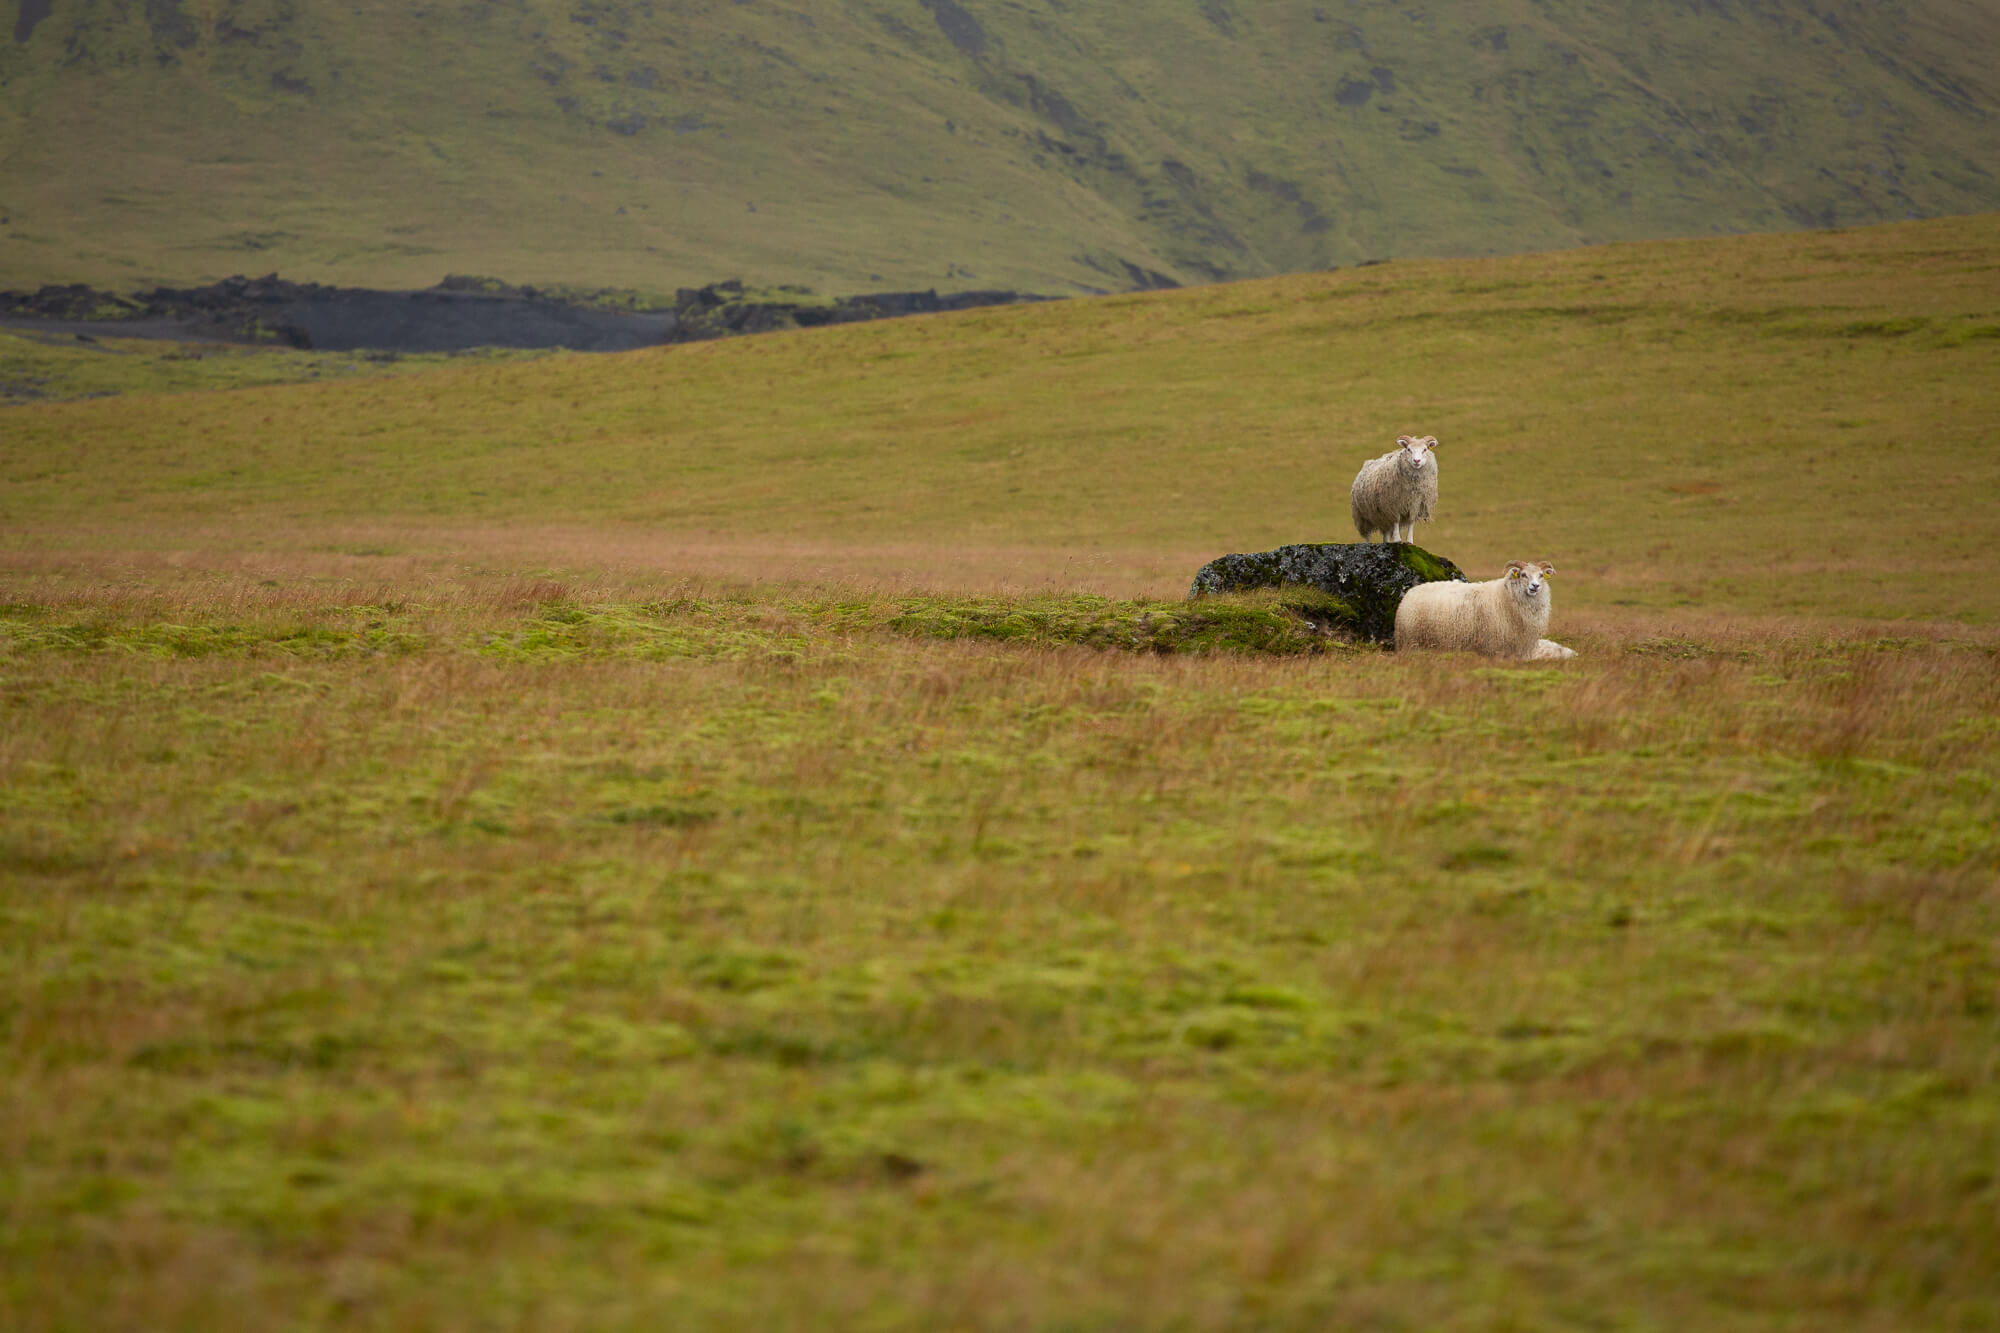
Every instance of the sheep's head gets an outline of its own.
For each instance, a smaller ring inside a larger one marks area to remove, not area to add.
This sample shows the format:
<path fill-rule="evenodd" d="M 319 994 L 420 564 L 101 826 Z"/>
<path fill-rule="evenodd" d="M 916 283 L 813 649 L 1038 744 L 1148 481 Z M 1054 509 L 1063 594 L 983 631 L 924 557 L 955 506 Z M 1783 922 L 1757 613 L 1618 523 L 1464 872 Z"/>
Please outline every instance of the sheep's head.
<path fill-rule="evenodd" d="M 1531 600 L 1541 597 L 1544 593 L 1548 581 L 1555 571 L 1552 565 L 1546 562 L 1512 561 L 1507 568 L 1506 580 L 1511 591 L 1518 597 Z"/>
<path fill-rule="evenodd" d="M 1397 441 L 1400 451 L 1399 464 L 1406 470 L 1421 472 L 1424 468 L 1435 466 L 1434 452 L 1437 444 L 1436 437 L 1422 437 L 1400 436 Z"/>

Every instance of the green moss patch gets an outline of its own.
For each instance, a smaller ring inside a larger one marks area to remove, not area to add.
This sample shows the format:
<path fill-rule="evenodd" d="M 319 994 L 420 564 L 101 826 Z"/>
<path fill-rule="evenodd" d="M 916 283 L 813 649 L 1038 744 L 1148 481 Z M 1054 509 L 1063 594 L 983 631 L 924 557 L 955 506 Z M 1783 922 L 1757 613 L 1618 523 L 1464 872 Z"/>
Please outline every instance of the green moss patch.
<path fill-rule="evenodd" d="M 1068 645 L 1151 653 L 1231 651 L 1288 654 L 1327 652 L 1339 642 L 1342 630 L 1352 622 L 1351 612 L 1334 598 L 1295 597 L 1287 599 L 1267 595 L 1205 601 L 1197 605 L 1078 597 L 1044 602 L 950 599 L 909 599 L 884 623 L 898 632 L 933 638 L 976 638 L 1047 647 Z"/>

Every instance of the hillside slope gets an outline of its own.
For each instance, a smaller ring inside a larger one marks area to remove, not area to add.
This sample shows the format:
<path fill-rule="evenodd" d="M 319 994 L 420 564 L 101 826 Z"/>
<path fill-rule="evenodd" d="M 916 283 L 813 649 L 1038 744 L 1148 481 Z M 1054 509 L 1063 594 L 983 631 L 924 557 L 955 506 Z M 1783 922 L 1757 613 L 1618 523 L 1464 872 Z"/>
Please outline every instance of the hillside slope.
<path fill-rule="evenodd" d="M 455 0 L 415 7 L 366 0 L 331 8 L 284 0 L 21 0 L 11 38 L 0 30 L 0 283 L 193 281 L 250 271 L 345 283 L 425 285 L 452 271 L 661 289 L 735 275 L 826 290 L 998 286 L 1056 294 L 1309 270 L 1383 257 L 1495 253 L 1639 237 L 1850 224 L 2000 207 L 2000 11 L 1974 0 L 1777 0 L 1661 8 L 1578 0 L 1248 6 L 1221 0 L 1080 8 L 1057 0 L 839 0 L 813 6 L 728 0 Z"/>
<path fill-rule="evenodd" d="M 1179 598 L 1203 562 L 1290 542 L 1352 540 L 1348 488 L 1358 464 L 1409 431 L 1438 436 L 1443 499 L 1421 542 L 1482 578 L 1523 557 L 1555 562 L 1563 609 L 2000 622 L 1991 558 L 2000 536 L 2000 454 L 1990 439 L 2000 412 L 2000 214 L 1839 231 L 1628 244 L 1492 259 L 1412 261 L 1187 289 L 999 307 L 606 354 L 427 362 L 424 372 L 377 377 L 313 354 L 269 351 L 310 383 L 169 395 L 157 392 L 284 377 L 232 356 L 152 366 L 143 355 L 104 343 L 0 355 L 0 378 L 65 381 L 87 360 L 90 392 L 129 387 L 121 396 L 0 408 L 0 571 L 66 569 L 86 584 L 139 571 L 255 570 L 280 557 L 371 586 L 386 577 L 619 569 L 655 597 L 663 579 L 872 580 L 933 590 L 1060 589 Z"/>

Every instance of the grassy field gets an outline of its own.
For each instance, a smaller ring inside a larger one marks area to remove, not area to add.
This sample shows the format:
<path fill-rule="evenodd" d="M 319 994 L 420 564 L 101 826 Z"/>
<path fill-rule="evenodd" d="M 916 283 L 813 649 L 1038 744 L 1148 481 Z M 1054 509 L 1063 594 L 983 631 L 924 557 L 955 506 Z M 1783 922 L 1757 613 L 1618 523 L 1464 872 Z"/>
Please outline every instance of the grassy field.
<path fill-rule="evenodd" d="M 0 329 L 0 406 L 118 395 L 232 388 L 421 371 L 469 361 L 483 364 L 530 359 L 540 352 L 484 348 L 457 354 L 380 352 L 304 352 L 236 344 L 181 342 L 161 339 L 78 336 L 29 328 Z"/>
<path fill-rule="evenodd" d="M 1443 263 L 788 334 L 614 356 L 408 367 L 410 374 L 234 388 L 228 360 L 130 363 L 183 387 L 0 408 L 0 1324 L 10 1328 L 1995 1329 L 2000 1304 L 2000 595 L 1994 589 L 2000 218 L 1850 232 Z M 1190 608 L 1178 598 L 1201 559 L 1291 540 L 1341 540 L 1352 467 L 1412 428 L 1440 436 L 1444 500 L 1424 543 L 1484 578 L 1514 555 L 1557 563 L 1555 635 L 1582 656 L 1543 669 L 1332 644 L 1290 631 L 1268 601 Z M 269 351 L 259 377 L 308 379 L 318 363 Z M 33 345 L 51 385 L 85 348 Z"/>
<path fill-rule="evenodd" d="M 1061 295 L 1147 286 L 1147 272 L 1189 283 L 1424 255 L 1504 253 L 1621 239 L 1867 223 L 1999 208 L 2000 14 L 1982 0 L 1789 0 L 1635 9 L 1598 0 L 1437 0 L 1418 9 L 1381 0 L 1316 5 L 983 3 L 919 0 L 821 0 L 812 6 L 708 0 L 441 0 L 421 6 L 366 0 L 330 7 L 261 0 L 65 0 L 0 47 L 0 287 L 75 280 L 121 289 L 266 273 L 353 285 L 427 287 L 451 272 L 670 291 L 732 277 L 833 291 L 997 287 Z"/>
<path fill-rule="evenodd" d="M 1990 422 L 2000 418 L 2000 214 L 1847 232 L 1598 248 L 1507 259 L 1397 264 L 1172 292 L 1004 308 L 603 356 L 559 355 L 520 363 L 461 360 L 425 374 L 13 407 L 0 457 L 0 558 L 58 573 L 67 559 L 254 567 L 266 558 L 363 582 L 529 568 L 615 570 L 642 583 L 656 574 L 861 579 L 894 587 L 1180 595 L 1199 564 L 1220 553 L 1351 536 L 1346 493 L 1356 465 L 1411 429 L 1438 436 L 1445 505 L 1422 541 L 1482 578 L 1520 557 L 1554 560 L 1565 606 L 1994 622 L 1989 562 L 2000 524 L 1975 497 L 2000 493 Z M 197 387 L 240 362 L 175 362 Z M 269 363 L 304 378 L 318 362 L 273 351 Z"/>

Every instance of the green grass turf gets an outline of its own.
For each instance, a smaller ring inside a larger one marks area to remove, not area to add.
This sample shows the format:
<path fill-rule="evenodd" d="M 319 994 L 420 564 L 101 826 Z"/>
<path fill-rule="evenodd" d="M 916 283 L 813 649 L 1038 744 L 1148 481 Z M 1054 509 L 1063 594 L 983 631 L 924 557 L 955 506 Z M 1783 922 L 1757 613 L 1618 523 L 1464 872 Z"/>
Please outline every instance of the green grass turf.
<path fill-rule="evenodd" d="M 130 600 L 11 606 L 0 621 L 8 1190 L 1 1303 L 11 1327 L 649 1327 L 939 1327 L 1471 1327 L 1977 1327 L 2000 1314 L 1995 1048 L 2000 673 L 1990 639 L 1595 635 L 1568 669 L 1532 672 L 1439 658 L 1139 654 L 912 635 L 897 604 L 774 596 L 510 607 L 502 597 L 336 606 L 273 590 L 265 604 Z"/>

